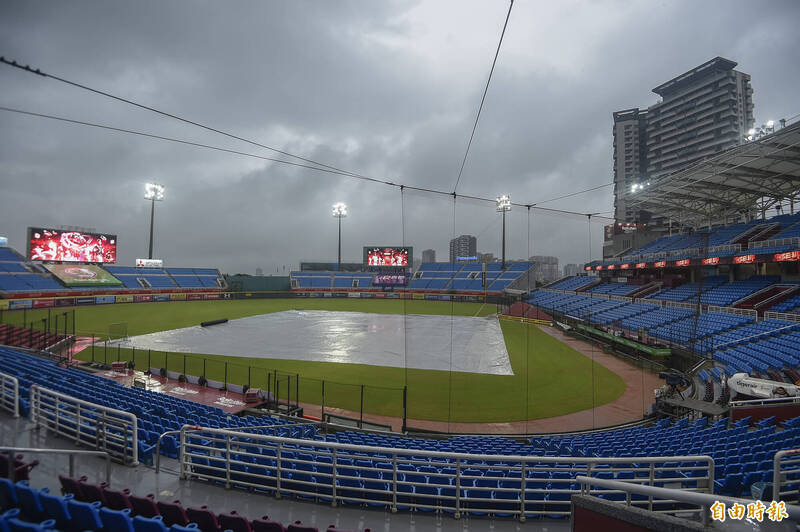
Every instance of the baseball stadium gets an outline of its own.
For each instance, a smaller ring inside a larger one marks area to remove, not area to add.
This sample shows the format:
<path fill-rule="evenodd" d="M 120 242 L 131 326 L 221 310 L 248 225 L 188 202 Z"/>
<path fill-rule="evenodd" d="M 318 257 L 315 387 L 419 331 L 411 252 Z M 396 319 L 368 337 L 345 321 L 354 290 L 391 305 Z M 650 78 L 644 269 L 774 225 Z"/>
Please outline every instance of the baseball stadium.
<path fill-rule="evenodd" d="M 160 242 L 160 213 L 169 207 L 171 188 L 151 181 L 142 188 L 149 216 L 148 251 L 119 237 L 123 224 L 96 229 L 70 226 L 69 209 L 54 212 L 49 221 L 25 220 L 26 233 L 0 238 L 0 531 L 167 531 L 526 530 L 702 530 L 721 527 L 756 529 L 767 524 L 795 529 L 800 517 L 800 210 L 794 210 L 800 176 L 800 121 L 793 119 L 755 129 L 726 148 L 702 153 L 682 168 L 634 184 L 618 183 L 628 217 L 541 206 L 534 198 L 467 195 L 439 188 L 375 179 L 289 154 L 308 165 L 301 171 L 334 173 L 339 180 L 360 180 L 356 194 L 372 197 L 398 222 L 390 234 L 359 220 L 356 209 L 315 196 L 297 199 L 298 209 L 326 210 L 325 247 L 308 251 L 315 257 L 271 274 L 243 274 L 219 265 L 228 259 L 210 242 L 197 264 Z M 650 124 L 669 119 L 670 94 L 712 77 L 726 84 L 736 63 L 718 57 L 658 88 L 665 100 L 647 111 Z M 2 58 L 2 66 L 29 81 L 62 83 L 241 140 L 217 129 Z M 586 259 L 576 271 L 543 280 L 543 252 L 554 238 L 565 241 Z M 497 253 L 463 254 L 454 245 L 467 231 L 497 238 Z M 448 261 L 418 257 L 431 234 L 452 244 Z M 225 228 L 229 212 L 204 213 Z M 366 239 L 354 245 L 348 232 L 358 225 Z M 425 215 L 438 212 L 448 223 L 432 225 Z M 56 117 L 25 112 L 32 121 Z M 623 142 L 624 129 L 615 130 L 614 144 Z M 294 232 L 290 223 L 271 236 Z M 128 263 L 119 256 L 147 255 Z"/>

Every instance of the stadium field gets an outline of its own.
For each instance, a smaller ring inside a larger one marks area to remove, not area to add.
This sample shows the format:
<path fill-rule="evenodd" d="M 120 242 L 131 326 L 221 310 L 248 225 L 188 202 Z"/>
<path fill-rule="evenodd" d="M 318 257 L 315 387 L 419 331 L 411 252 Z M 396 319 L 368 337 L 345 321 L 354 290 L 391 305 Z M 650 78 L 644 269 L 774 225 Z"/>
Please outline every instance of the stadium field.
<path fill-rule="evenodd" d="M 280 397 L 285 399 L 288 387 L 293 401 L 298 387 L 301 403 L 321 404 L 322 382 L 325 381 L 325 405 L 358 412 L 361 407 L 361 385 L 364 385 L 364 413 L 402 417 L 402 388 L 407 385 L 407 417 L 411 419 L 457 422 L 509 422 L 553 417 L 587 409 L 614 401 L 625 392 L 625 383 L 618 375 L 532 325 L 500 321 L 514 376 L 396 368 L 359 364 L 348 364 L 194 354 L 190 355 L 151 353 L 150 365 L 200 376 L 205 368 L 207 378 L 237 383 L 267 388 L 268 372 L 278 375 L 281 383 Z M 378 313 L 486 316 L 496 312 L 495 305 L 405 300 L 303 299 L 294 298 L 221 301 L 197 301 L 80 307 L 74 312 L 78 335 L 105 337 L 110 324 L 125 322 L 130 336 L 197 325 L 202 321 L 223 318 L 231 319 L 287 310 L 328 310 Z M 104 350 L 101 346 L 94 351 L 95 360 L 134 360 L 138 369 L 147 369 L 147 353 L 113 349 Z M 88 349 L 77 355 L 80 360 L 91 360 L 93 350 Z"/>

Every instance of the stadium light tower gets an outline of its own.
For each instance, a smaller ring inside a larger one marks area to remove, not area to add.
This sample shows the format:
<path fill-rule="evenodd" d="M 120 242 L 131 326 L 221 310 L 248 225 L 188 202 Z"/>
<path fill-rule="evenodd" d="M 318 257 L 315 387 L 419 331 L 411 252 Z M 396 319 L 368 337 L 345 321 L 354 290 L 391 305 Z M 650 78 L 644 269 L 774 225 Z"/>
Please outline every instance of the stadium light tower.
<path fill-rule="evenodd" d="M 341 271 L 341 219 L 347 216 L 347 207 L 344 203 L 340 202 L 332 206 L 332 216 L 338 219 L 338 252 L 337 271 Z"/>
<path fill-rule="evenodd" d="M 164 198 L 164 191 L 165 189 L 163 185 L 152 183 L 147 183 L 145 186 L 145 192 L 144 199 L 151 201 L 151 217 L 150 222 L 149 245 L 148 258 L 153 259 L 153 244 L 154 222 L 154 206 L 156 201 L 162 201 Z"/>
<path fill-rule="evenodd" d="M 508 195 L 502 195 L 496 198 L 496 209 L 498 212 L 502 212 L 502 256 L 501 269 L 505 271 L 506 259 L 506 212 L 511 211 L 511 203 Z"/>

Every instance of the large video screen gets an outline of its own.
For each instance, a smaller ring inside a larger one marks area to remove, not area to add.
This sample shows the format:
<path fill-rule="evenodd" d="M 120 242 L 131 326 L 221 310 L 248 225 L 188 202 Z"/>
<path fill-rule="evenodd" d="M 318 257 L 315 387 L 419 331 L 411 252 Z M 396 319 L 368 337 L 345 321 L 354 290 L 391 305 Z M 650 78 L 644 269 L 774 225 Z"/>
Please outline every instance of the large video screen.
<path fill-rule="evenodd" d="M 28 231 L 28 255 L 30 260 L 74 262 L 105 263 L 115 263 L 117 255 L 117 235 L 88 233 L 75 231 L 30 227 Z"/>
<path fill-rule="evenodd" d="M 98 266 L 89 264 L 78 265 L 62 264 L 47 264 L 45 266 L 50 272 L 61 280 L 66 286 L 118 286 L 122 285 L 121 281 L 109 273 Z"/>
<path fill-rule="evenodd" d="M 364 247 L 364 264 L 367 266 L 390 267 L 408 267 L 412 265 L 413 261 L 411 247 Z"/>

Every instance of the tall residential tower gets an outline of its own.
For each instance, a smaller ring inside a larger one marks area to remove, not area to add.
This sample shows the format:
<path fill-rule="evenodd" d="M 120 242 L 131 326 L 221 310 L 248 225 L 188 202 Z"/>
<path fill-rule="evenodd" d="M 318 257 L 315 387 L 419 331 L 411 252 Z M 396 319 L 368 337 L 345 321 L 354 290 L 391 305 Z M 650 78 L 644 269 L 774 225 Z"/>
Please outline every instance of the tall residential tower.
<path fill-rule="evenodd" d="M 627 196 L 634 194 L 639 186 L 646 186 L 648 181 L 678 171 L 728 148 L 743 143 L 748 130 L 753 127 L 754 122 L 752 90 L 749 75 L 735 70 L 737 62 L 717 57 L 652 89 L 661 97 L 660 101 L 644 110 L 634 108 L 613 113 L 615 208 L 616 222 L 647 222 L 638 213 L 629 211 L 626 202 Z"/>

